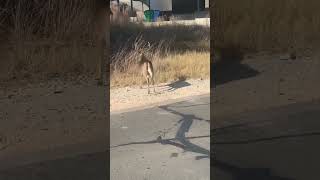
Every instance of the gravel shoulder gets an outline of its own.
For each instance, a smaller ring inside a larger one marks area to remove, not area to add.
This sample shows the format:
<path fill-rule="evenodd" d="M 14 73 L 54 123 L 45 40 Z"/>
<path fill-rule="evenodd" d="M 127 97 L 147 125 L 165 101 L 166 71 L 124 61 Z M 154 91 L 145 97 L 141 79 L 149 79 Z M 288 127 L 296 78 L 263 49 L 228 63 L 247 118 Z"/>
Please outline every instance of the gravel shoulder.
<path fill-rule="evenodd" d="M 182 81 L 171 83 L 166 83 L 155 85 L 156 93 L 153 93 L 152 87 L 150 90 L 150 94 L 147 93 L 147 87 L 145 86 L 141 88 L 137 87 L 129 87 L 113 89 L 110 90 L 110 112 L 113 113 L 134 110 L 141 108 L 152 107 L 161 103 L 168 101 L 176 100 L 182 98 L 193 96 L 208 94 L 210 93 L 210 80 L 208 79 L 200 80 L 202 79 L 194 79 L 190 80 Z"/>

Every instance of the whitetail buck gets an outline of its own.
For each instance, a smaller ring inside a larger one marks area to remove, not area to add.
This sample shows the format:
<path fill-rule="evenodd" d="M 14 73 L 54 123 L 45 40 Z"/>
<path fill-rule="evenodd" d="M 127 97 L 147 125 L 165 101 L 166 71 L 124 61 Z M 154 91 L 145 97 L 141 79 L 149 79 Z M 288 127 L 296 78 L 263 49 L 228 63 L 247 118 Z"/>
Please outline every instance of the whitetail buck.
<path fill-rule="evenodd" d="M 110 15 L 112 15 L 112 10 L 111 12 L 110 6 L 108 2 L 104 0 L 96 0 L 96 4 L 94 20 L 94 36 L 97 50 L 98 62 L 97 64 L 96 79 L 98 81 L 98 85 L 103 85 L 105 82 L 107 78 L 107 62 L 104 58 L 104 51 L 109 42 L 109 39 L 108 26 L 110 23 Z M 108 50 L 108 46 L 107 49 L 105 50 Z"/>
<path fill-rule="evenodd" d="M 136 43 L 135 45 L 135 49 L 139 54 L 138 65 L 141 71 L 141 73 L 146 80 L 147 81 L 148 89 L 148 94 L 150 94 L 150 90 L 149 86 L 152 81 L 153 90 L 155 94 L 154 79 L 154 71 L 152 62 L 145 56 L 144 51 L 142 48 L 137 48 Z M 149 41 L 148 44 L 149 48 L 151 47 Z M 142 86 L 142 82 L 141 80 L 141 84 Z"/>

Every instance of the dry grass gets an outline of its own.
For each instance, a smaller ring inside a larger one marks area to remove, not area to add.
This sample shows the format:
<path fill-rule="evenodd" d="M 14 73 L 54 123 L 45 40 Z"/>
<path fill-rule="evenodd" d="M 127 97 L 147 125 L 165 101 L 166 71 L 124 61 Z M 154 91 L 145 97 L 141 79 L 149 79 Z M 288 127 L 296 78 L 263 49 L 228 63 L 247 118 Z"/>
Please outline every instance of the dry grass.
<path fill-rule="evenodd" d="M 156 27 L 144 27 L 143 25 L 133 24 L 129 24 L 125 26 L 113 26 L 111 29 L 111 36 L 112 54 L 110 70 L 111 68 L 111 87 L 118 87 L 139 85 L 143 78 L 141 75 L 137 66 L 137 54 L 134 50 L 134 45 L 143 49 L 147 57 L 153 62 L 155 69 L 155 83 L 160 83 L 182 79 L 195 78 L 209 78 L 210 70 L 210 47 L 209 28 L 198 26 L 194 26 L 172 25 Z M 146 45 L 149 41 L 152 46 L 148 49 Z"/>
<path fill-rule="evenodd" d="M 195 52 L 190 51 L 183 54 L 172 54 L 164 58 L 154 59 L 153 61 L 155 69 L 155 84 L 179 80 L 194 78 L 199 78 L 206 79 L 210 77 L 210 52 L 199 52 L 193 51 Z M 111 87 L 123 87 L 136 85 L 140 85 L 141 80 L 145 81 L 142 75 L 134 68 L 133 68 L 125 72 L 113 72 L 111 76 Z"/>
<path fill-rule="evenodd" d="M 67 1 L 61 0 L 7 0 L 1 2 L 0 15 L 0 50 L 1 54 L 0 69 L 0 80 L 5 81 L 21 79 L 44 79 L 49 78 L 53 75 L 66 77 L 79 75 L 92 76 L 96 69 L 95 64 L 98 59 L 95 55 L 97 54 L 97 48 L 93 45 L 94 39 L 93 28 L 94 16 L 100 0 L 93 1 L 89 0 L 71 0 Z"/>
<path fill-rule="evenodd" d="M 319 45 L 320 36 L 318 32 L 320 28 L 320 13 L 318 13 L 320 2 L 316 0 L 303 1 L 301 0 L 258 0 L 245 0 L 241 1 L 229 0 L 216 0 L 212 10 L 213 19 L 212 30 L 214 34 L 215 47 L 226 47 L 232 45 L 244 49 L 257 51 L 270 50 L 284 51 L 290 48 L 303 48 L 307 46 Z"/>
<path fill-rule="evenodd" d="M 183 54 L 174 54 L 167 57 L 163 59 L 160 59 L 154 63 L 157 68 L 156 73 L 157 80 L 159 83 L 163 82 L 167 82 L 173 80 L 177 80 L 193 78 L 200 78 L 205 79 L 210 77 L 210 52 L 203 52 L 191 51 Z"/>
<path fill-rule="evenodd" d="M 119 25 L 112 25 L 111 27 L 110 36 L 111 50 L 114 55 L 119 49 L 128 44 L 133 44 L 136 37 L 143 36 L 144 40 L 148 41 L 152 43 L 157 43 L 161 41 L 171 41 L 170 48 L 172 51 L 200 50 L 210 51 L 210 28 L 202 26 L 194 25 L 187 25 L 189 26 L 181 25 L 165 25 L 157 27 L 153 26 L 145 26 L 142 24 L 129 23 L 121 26 Z"/>

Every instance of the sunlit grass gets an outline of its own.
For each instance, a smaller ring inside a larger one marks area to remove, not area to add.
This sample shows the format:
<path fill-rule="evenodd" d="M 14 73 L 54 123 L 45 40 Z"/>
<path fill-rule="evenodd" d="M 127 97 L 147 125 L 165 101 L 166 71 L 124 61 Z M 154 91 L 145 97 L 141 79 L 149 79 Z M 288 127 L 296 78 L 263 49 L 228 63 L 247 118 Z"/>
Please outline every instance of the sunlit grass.
<path fill-rule="evenodd" d="M 191 51 L 181 54 L 172 54 L 164 58 L 157 59 L 153 61 L 155 70 L 155 83 L 161 83 L 173 81 L 181 79 L 190 79 L 197 78 L 208 79 L 210 76 L 210 52 L 201 52 Z M 134 70 L 126 72 L 116 72 L 112 73 L 111 78 L 111 87 L 122 87 L 129 86 L 140 85 L 141 80 L 145 81 L 144 80 L 143 76 L 140 74 L 138 69 L 134 69 Z"/>

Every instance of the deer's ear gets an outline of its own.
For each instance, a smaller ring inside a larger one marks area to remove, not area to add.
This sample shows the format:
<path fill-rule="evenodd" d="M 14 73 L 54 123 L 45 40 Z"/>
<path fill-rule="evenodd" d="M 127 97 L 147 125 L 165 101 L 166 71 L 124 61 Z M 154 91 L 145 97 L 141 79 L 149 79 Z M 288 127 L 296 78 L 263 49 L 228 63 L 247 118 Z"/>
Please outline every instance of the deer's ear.
<path fill-rule="evenodd" d="M 134 44 L 134 50 L 138 50 L 136 41 Z"/>

